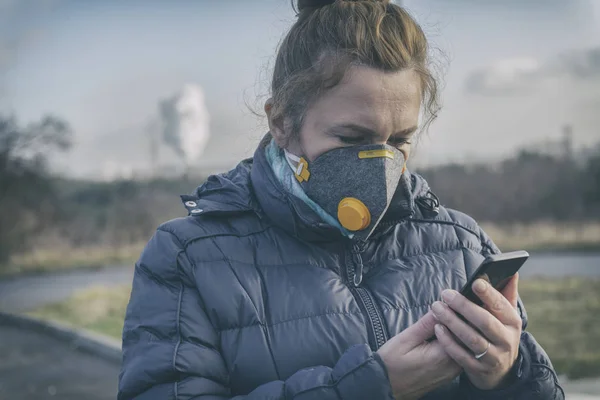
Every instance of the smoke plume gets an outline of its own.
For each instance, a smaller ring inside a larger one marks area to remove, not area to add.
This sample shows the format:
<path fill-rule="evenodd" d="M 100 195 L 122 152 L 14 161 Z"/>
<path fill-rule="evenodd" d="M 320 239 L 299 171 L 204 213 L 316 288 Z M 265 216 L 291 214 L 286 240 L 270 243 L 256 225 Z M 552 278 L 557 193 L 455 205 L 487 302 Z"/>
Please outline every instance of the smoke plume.
<path fill-rule="evenodd" d="M 210 118 L 206 106 L 204 93 L 201 87 L 195 84 L 186 84 L 177 94 L 160 102 L 159 107 L 162 126 L 162 138 L 165 144 L 172 148 L 175 152 L 183 158 L 186 166 L 192 165 L 198 161 L 204 152 L 210 136 Z"/>

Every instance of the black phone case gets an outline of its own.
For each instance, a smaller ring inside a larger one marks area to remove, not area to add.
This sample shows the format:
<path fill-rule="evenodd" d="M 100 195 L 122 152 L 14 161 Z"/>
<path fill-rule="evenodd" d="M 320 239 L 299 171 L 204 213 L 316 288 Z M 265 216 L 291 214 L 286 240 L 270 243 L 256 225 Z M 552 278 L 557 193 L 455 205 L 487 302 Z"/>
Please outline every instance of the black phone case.
<path fill-rule="evenodd" d="M 472 284 L 479 278 L 486 280 L 491 286 L 500 291 L 504 288 L 510 279 L 523 265 L 530 256 L 526 251 L 516 251 L 507 253 L 489 256 L 484 261 L 467 282 L 460 291 L 461 294 L 471 301 L 481 306 L 482 303 L 478 296 L 472 291 Z"/>

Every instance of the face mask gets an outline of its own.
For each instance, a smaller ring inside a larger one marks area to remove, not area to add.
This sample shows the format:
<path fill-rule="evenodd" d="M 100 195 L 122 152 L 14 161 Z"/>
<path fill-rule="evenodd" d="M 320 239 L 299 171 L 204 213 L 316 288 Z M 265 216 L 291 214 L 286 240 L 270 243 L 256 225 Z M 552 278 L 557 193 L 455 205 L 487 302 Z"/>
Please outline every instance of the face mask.
<path fill-rule="evenodd" d="M 405 159 L 402 152 L 390 145 L 367 145 L 338 148 L 323 154 L 310 163 L 304 158 L 298 157 L 286 151 L 286 158 L 307 196 L 314 201 L 332 216 L 336 217 L 344 228 L 354 233 L 354 238 L 365 240 L 369 237 L 382 218 L 388 208 L 405 170 Z"/>

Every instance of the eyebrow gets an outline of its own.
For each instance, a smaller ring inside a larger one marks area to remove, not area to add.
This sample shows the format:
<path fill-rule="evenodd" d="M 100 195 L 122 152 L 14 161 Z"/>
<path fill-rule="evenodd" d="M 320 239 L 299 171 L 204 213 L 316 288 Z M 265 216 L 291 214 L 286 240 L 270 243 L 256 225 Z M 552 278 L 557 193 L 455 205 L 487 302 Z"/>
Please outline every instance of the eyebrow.
<path fill-rule="evenodd" d="M 341 129 L 353 131 L 371 137 L 376 137 L 380 135 L 373 130 L 369 128 L 360 125 L 349 123 L 351 124 L 345 124 L 337 125 L 328 129 L 328 133 L 332 133 L 336 131 Z M 391 135 L 391 137 L 398 136 L 407 136 L 415 132 L 418 128 L 418 126 L 414 126 L 409 128 L 402 130 Z"/>

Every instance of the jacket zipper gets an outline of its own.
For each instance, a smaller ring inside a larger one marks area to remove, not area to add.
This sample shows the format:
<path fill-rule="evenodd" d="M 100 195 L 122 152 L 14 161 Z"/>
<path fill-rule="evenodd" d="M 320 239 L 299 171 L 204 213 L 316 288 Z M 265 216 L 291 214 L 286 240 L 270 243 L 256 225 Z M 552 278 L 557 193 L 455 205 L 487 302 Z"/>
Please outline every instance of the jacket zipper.
<path fill-rule="evenodd" d="M 372 339 L 370 338 L 370 345 L 373 351 L 377 350 L 387 342 L 388 336 L 383 324 L 383 318 L 377 306 L 371 293 L 365 288 L 360 286 L 363 276 L 363 263 L 361 255 L 362 250 L 359 245 L 353 244 L 346 262 L 346 276 L 350 290 L 361 306 L 366 313 L 369 327 L 371 328 Z M 439 200 L 435 194 L 428 190 L 426 199 L 422 200 L 419 198 L 417 204 L 436 215 L 439 213 Z M 411 215 L 392 222 L 381 224 L 390 226 L 411 218 L 412 214 Z"/>
<path fill-rule="evenodd" d="M 366 314 L 369 327 L 371 332 L 370 346 L 374 352 L 387 342 L 388 338 L 387 332 L 384 328 L 382 315 L 378 309 L 370 292 L 365 288 L 360 286 L 362 279 L 362 268 L 363 270 L 362 258 L 360 254 L 360 250 L 357 245 L 353 245 L 346 263 L 346 277 L 352 293 L 359 303 Z"/>

